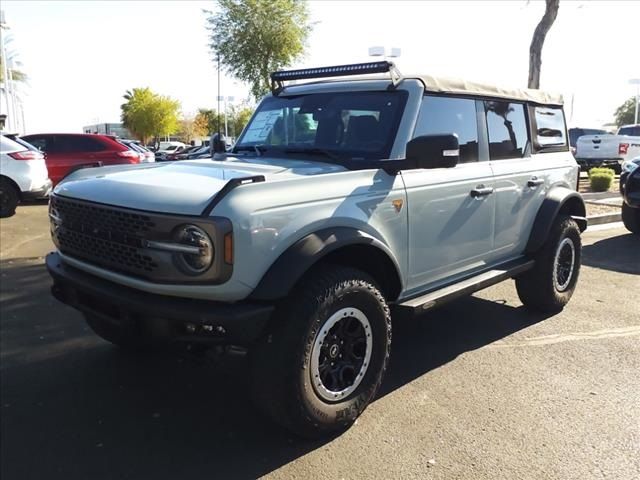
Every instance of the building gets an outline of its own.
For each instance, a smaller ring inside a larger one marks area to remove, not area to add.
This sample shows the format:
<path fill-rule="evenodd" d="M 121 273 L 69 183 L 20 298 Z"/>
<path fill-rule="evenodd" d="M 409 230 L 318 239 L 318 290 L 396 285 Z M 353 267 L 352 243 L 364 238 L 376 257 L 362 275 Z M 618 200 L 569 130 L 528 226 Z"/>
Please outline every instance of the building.
<path fill-rule="evenodd" d="M 83 127 L 83 133 L 103 134 L 108 135 L 112 135 L 121 138 L 132 138 L 131 133 L 124 127 L 122 123 L 98 123 L 100 124 L 89 125 Z"/>

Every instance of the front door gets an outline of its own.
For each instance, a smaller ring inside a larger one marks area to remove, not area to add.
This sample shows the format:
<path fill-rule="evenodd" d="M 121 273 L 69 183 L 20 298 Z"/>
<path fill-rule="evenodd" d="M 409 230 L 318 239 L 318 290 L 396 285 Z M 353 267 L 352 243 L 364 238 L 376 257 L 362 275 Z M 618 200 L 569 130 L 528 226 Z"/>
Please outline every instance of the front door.
<path fill-rule="evenodd" d="M 455 168 L 421 169 L 402 172 L 407 194 L 409 224 L 408 295 L 419 292 L 481 269 L 487 265 L 488 256 L 493 249 L 495 200 L 493 174 L 489 162 L 480 161 L 478 126 L 478 117 L 475 100 L 471 99 L 428 95 L 424 97 L 414 136 L 454 133 L 458 136 L 460 147 L 460 162 Z"/>

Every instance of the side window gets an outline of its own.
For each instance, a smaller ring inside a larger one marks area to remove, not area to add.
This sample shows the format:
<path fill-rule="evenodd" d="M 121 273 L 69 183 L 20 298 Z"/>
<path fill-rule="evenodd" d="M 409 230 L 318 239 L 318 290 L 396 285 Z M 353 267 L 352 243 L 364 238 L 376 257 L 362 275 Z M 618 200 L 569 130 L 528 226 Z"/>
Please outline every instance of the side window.
<path fill-rule="evenodd" d="M 33 146 L 39 150 L 43 152 L 47 152 L 47 145 L 46 138 L 41 136 L 36 136 L 38 137 L 31 137 L 26 141 L 29 143 Z"/>
<path fill-rule="evenodd" d="M 478 161 L 478 133 L 475 100 L 449 97 L 431 96 L 425 96 L 421 108 L 418 118 L 414 136 L 455 133 L 458 137 L 460 148 L 460 163 L 473 162 Z"/>
<path fill-rule="evenodd" d="M 70 136 L 67 137 L 69 145 L 70 151 L 77 152 L 96 152 L 101 151 L 105 149 L 101 142 L 95 138 L 93 138 L 90 136 Z"/>
<path fill-rule="evenodd" d="M 535 109 L 536 141 L 538 145 L 543 147 L 548 146 L 561 147 L 567 145 L 564 114 L 562 108 L 555 108 L 536 106 Z M 579 131 L 578 137 L 585 134 L 585 132 Z"/>
<path fill-rule="evenodd" d="M 489 147 L 489 155 L 491 160 L 518 158 L 523 158 L 527 150 L 528 138 L 528 134 L 524 109 L 523 104 L 492 100 L 484 102 L 488 133 Z"/>

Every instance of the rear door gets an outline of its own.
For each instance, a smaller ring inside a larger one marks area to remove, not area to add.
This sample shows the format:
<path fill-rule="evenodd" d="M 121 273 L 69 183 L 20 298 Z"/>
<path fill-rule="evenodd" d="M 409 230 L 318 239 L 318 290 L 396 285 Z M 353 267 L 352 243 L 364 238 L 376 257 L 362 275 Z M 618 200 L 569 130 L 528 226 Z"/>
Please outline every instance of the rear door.
<path fill-rule="evenodd" d="M 494 176 L 496 195 L 496 213 L 493 261 L 499 262 L 511 258 L 524 248 L 526 241 L 522 236 L 525 227 L 532 222 L 545 194 L 545 172 L 540 166 L 531 161 L 531 149 L 527 124 L 526 105 L 522 103 L 497 100 L 480 101 L 483 113 L 483 120 L 487 137 L 490 163 Z"/>
<path fill-rule="evenodd" d="M 461 159 L 459 164 L 453 168 L 407 170 L 402 173 L 407 193 L 409 224 L 409 258 L 407 286 L 409 295 L 451 280 L 457 276 L 467 274 L 486 266 L 487 254 L 492 251 L 495 201 L 493 178 L 489 162 L 479 161 L 478 113 L 474 99 L 426 95 L 423 101 L 414 136 L 456 133 L 459 139 Z M 487 193 L 474 197 L 471 192 L 480 189 Z"/>

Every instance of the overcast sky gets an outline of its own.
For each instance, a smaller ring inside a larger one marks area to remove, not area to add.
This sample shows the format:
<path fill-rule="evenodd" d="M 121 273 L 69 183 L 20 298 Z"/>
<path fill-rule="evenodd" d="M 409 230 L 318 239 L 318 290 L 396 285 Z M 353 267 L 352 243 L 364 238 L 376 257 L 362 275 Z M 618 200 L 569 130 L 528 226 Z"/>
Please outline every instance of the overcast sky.
<path fill-rule="evenodd" d="M 27 133 L 58 131 L 80 132 L 84 124 L 119 121 L 119 107 L 126 89 L 145 86 L 179 100 L 187 116 L 201 107 L 216 107 L 217 75 L 208 50 L 203 9 L 215 9 L 214 2 L 180 1 L 129 2 L 111 1 L 40 2 L 3 0 L 1 4 L 11 30 L 9 48 L 18 52 L 24 70 L 29 76 L 29 83 L 24 89 Z M 533 31 L 544 10 L 544 2 L 520 0 L 494 2 L 344 1 L 309 1 L 314 29 L 308 43 L 307 56 L 294 66 L 315 66 L 366 61 L 368 47 L 375 45 L 401 47 L 402 55 L 396 62 L 402 72 L 456 76 L 514 87 L 525 87 L 528 73 L 528 49 Z M 562 1 L 557 19 L 547 37 L 543 53 L 541 88 L 564 93 L 570 125 L 599 126 L 611 120 L 616 107 L 636 92 L 627 80 L 640 77 L 638 27 L 640 1 Z M 241 99 L 248 95 L 245 85 L 223 76 L 222 93 Z"/>

